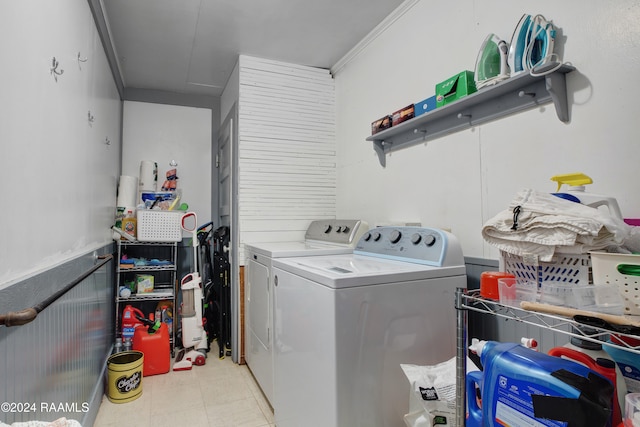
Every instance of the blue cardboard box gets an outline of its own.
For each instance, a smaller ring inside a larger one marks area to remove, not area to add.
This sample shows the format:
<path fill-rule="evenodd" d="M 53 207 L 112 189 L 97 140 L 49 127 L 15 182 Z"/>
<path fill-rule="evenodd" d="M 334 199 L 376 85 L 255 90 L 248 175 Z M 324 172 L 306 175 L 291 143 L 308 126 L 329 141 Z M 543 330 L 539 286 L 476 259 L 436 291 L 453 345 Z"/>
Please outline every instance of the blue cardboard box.
<path fill-rule="evenodd" d="M 427 112 L 436 109 L 436 96 L 434 95 L 424 100 L 414 104 L 414 116 L 416 117 Z"/>

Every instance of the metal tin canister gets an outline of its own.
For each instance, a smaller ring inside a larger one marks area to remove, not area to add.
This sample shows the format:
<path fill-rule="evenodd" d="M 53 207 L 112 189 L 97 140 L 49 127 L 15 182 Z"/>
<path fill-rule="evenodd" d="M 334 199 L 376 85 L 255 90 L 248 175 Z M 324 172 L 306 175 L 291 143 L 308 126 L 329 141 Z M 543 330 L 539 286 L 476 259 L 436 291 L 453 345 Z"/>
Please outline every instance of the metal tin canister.
<path fill-rule="evenodd" d="M 142 392 L 143 368 L 144 354 L 139 351 L 126 351 L 111 355 L 107 361 L 108 371 L 107 379 L 108 383 L 108 399 L 114 403 L 126 403 L 134 400 L 141 396 Z"/>

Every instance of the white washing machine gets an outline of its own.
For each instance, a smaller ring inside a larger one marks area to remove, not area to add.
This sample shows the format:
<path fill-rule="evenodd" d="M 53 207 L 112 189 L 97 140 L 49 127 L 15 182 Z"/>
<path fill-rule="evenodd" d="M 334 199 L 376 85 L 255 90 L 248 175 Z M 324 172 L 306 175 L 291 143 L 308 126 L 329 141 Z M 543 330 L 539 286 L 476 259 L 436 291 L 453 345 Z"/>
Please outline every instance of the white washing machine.
<path fill-rule="evenodd" d="M 276 320 L 274 343 L 274 410 L 277 427 L 400 427 L 405 425 L 403 418 L 408 411 L 410 385 L 399 364 L 433 365 L 454 357 L 456 352 L 456 337 L 455 290 L 466 287 L 465 266 L 461 248 L 455 236 L 437 229 L 417 227 L 381 227 L 369 231 L 361 238 L 352 254 L 274 259 L 272 273 L 274 284 L 274 304 Z"/>
<path fill-rule="evenodd" d="M 245 360 L 269 402 L 273 405 L 273 326 L 274 322 L 273 309 L 273 287 L 271 277 L 271 267 L 273 258 L 351 253 L 358 240 L 368 229 L 367 223 L 360 220 L 318 220 L 311 222 L 306 232 L 304 241 L 245 244 L 246 261 L 245 270 Z"/>

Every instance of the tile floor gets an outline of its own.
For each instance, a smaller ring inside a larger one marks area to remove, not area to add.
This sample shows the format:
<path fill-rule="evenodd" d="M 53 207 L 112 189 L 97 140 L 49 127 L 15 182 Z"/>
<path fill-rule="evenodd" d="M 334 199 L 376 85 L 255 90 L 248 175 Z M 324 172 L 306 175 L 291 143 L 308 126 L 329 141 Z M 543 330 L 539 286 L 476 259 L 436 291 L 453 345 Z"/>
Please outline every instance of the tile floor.
<path fill-rule="evenodd" d="M 104 395 L 93 427 L 153 427 L 176 426 L 205 427 L 274 427 L 275 423 L 273 413 L 247 366 L 235 364 L 229 356 L 222 360 L 217 359 L 217 352 L 210 353 L 204 366 L 195 366 L 189 371 L 171 371 L 166 374 L 143 377 L 143 394 L 136 400 L 122 404 L 114 404 Z"/>

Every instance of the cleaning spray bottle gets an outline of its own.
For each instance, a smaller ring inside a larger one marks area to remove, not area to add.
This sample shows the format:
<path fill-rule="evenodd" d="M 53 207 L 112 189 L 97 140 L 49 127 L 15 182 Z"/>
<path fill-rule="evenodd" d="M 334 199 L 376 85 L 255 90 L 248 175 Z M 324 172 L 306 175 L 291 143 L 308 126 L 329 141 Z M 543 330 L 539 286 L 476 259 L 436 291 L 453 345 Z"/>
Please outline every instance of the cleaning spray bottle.
<path fill-rule="evenodd" d="M 611 216 L 622 220 L 623 218 L 618 204 L 615 198 L 588 192 L 585 191 L 585 186 L 593 183 L 592 179 L 588 176 L 582 173 L 572 173 L 552 176 L 551 180 L 557 182 L 558 186 L 556 192 L 552 194 L 558 197 L 571 201 L 579 203 L 595 208 L 602 206 L 606 206 Z M 567 184 L 570 189 L 559 192 L 563 184 Z"/>
<path fill-rule="evenodd" d="M 469 349 L 479 355 L 484 371 L 468 372 L 466 384 L 468 412 L 467 427 L 501 426 L 522 427 L 535 425 L 556 426 L 604 427 L 610 424 L 614 389 L 611 382 L 606 378 L 586 367 L 573 361 L 547 355 L 514 343 L 501 343 L 493 341 L 480 341 L 474 339 Z M 476 386 L 480 392 L 481 408 L 476 397 Z"/>

